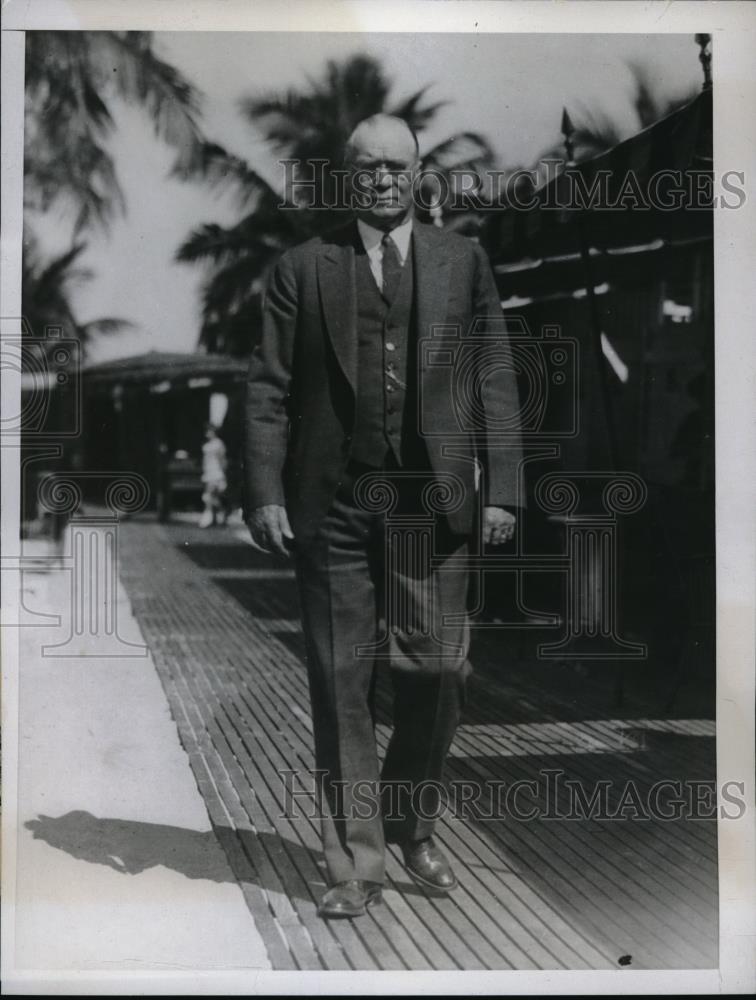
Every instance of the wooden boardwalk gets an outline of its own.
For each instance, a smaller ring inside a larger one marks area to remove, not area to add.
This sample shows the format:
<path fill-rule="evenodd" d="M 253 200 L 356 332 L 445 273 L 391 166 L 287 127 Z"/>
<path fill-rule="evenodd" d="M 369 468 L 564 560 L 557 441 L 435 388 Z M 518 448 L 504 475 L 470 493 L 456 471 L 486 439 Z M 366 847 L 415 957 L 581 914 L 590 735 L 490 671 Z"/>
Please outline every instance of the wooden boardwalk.
<path fill-rule="evenodd" d="M 201 531 L 183 523 L 161 526 L 143 517 L 121 525 L 120 574 L 153 657 L 210 817 L 268 949 L 274 969 L 508 969 L 711 968 L 717 965 L 717 845 L 714 819 L 639 814 L 649 804 L 656 781 L 681 782 L 682 800 L 690 799 L 697 781 L 704 800 L 715 779 L 713 720 L 704 718 L 661 719 L 646 695 L 631 688 L 621 713 L 614 704 L 614 678 L 517 657 L 496 631 L 475 635 L 472 657 L 475 669 L 464 719 L 449 762 L 450 808 L 436 838 L 453 860 L 461 887 L 448 897 L 431 898 L 412 883 L 394 854 L 390 855 L 384 903 L 356 921 L 321 922 L 315 906 L 326 885 L 314 809 L 308 799 L 287 803 L 285 773 L 297 772 L 306 783 L 313 760 L 305 666 L 292 571 L 260 555 L 230 531 Z M 606 794 L 606 809 L 576 818 L 568 816 L 575 786 L 578 782 L 585 796 Z M 388 684 L 379 683 L 379 744 L 385 748 L 390 722 Z M 524 781 L 518 805 L 538 811 L 532 819 L 517 818 L 507 806 L 506 789 Z M 671 816 L 673 810 L 669 786 L 657 798 Z M 477 788 L 475 802 L 461 802 Z"/>

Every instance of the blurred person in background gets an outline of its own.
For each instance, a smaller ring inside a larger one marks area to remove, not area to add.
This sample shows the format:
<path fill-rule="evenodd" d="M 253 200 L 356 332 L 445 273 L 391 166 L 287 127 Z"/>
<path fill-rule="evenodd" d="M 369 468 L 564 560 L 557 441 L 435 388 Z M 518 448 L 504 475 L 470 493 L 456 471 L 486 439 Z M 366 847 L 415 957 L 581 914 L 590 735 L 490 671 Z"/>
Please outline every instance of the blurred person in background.
<path fill-rule="evenodd" d="M 199 522 L 200 527 L 207 528 L 217 524 L 225 524 L 227 512 L 226 503 L 227 480 L 226 476 L 227 458 L 225 445 L 219 436 L 215 425 L 208 423 L 205 429 L 205 442 L 202 448 L 202 476 L 204 509 Z"/>

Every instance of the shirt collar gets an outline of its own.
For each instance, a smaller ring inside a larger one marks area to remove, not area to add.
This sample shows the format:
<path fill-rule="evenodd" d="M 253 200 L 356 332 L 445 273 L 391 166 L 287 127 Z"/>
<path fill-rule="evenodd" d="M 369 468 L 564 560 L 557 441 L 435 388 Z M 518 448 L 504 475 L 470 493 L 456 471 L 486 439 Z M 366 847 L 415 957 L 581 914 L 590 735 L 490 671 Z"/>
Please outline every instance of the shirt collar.
<path fill-rule="evenodd" d="M 389 232 L 397 246 L 402 264 L 406 260 L 412 231 L 413 219 L 411 215 L 407 220 Z M 358 219 L 357 224 L 364 248 L 369 255 L 377 251 L 380 246 L 384 232 Z"/>

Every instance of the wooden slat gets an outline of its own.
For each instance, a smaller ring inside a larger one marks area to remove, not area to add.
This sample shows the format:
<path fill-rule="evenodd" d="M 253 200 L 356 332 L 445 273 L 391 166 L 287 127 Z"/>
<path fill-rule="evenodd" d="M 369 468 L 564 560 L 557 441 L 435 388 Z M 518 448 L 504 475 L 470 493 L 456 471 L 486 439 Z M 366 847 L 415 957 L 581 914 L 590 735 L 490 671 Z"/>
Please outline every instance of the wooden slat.
<path fill-rule="evenodd" d="M 660 888 L 654 880 L 641 870 L 632 878 L 628 878 L 626 872 L 628 857 L 624 852 L 603 850 L 599 853 L 591 847 L 590 836 L 579 821 L 563 821 L 556 830 L 552 820 L 526 825 L 531 848 L 545 846 L 552 865 L 574 870 L 574 882 L 584 881 L 603 896 L 605 910 L 608 902 L 613 905 L 620 884 L 639 916 L 628 915 L 628 921 L 636 925 L 636 931 L 647 944 L 652 945 L 657 934 L 666 933 L 671 946 L 675 948 L 679 958 L 695 960 L 696 944 L 683 940 L 673 928 L 665 928 L 660 922 L 656 913 Z M 513 757 L 508 764 L 513 778 L 538 782 L 540 775 L 539 768 L 522 763 L 523 758 Z M 495 780 L 495 773 L 484 764 L 475 766 L 481 780 Z M 615 824 L 609 823 L 607 828 L 612 829 Z"/>
<path fill-rule="evenodd" d="M 632 953 L 634 967 L 703 967 L 716 964 L 716 833 L 714 824 L 650 820 L 643 823 L 537 819 L 531 822 L 443 819 L 436 836 L 460 875 L 460 889 L 446 898 L 431 898 L 412 885 L 394 848 L 388 852 L 385 902 L 357 921 L 324 922 L 316 916 L 316 902 L 325 885 L 317 824 L 312 817 L 284 817 L 282 769 L 304 772 L 313 765 L 306 669 L 291 571 L 268 562 L 228 533 L 201 533 L 189 526 L 167 527 L 136 519 L 122 525 L 121 575 L 154 658 L 191 765 L 214 826 L 276 968 L 335 969 L 611 968 L 621 954 Z M 534 687 L 531 674 L 521 668 L 498 670 L 495 631 L 474 637 L 475 671 L 464 721 L 447 768 L 450 780 L 536 780 L 544 766 L 561 767 L 588 787 L 608 775 L 618 787 L 632 779 L 643 789 L 659 777 L 696 780 L 713 777 L 712 721 L 649 718 L 649 706 L 636 702 L 622 714 L 607 701 L 608 679 L 578 701 L 563 683 Z M 386 750 L 391 694 L 383 679 L 378 687 L 378 748 Z M 637 727 L 657 750 L 622 752 L 622 734 Z"/>

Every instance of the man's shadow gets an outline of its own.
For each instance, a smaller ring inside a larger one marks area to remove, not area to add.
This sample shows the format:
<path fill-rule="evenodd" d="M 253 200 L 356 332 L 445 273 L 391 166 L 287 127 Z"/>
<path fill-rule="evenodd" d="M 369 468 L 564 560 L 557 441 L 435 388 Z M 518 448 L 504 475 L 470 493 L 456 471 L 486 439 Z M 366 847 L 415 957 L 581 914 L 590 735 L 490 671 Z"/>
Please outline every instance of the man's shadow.
<path fill-rule="evenodd" d="M 119 819 L 99 818 L 86 811 L 75 810 L 58 817 L 40 815 L 24 824 L 34 837 L 82 861 L 104 865 L 123 874 L 134 875 L 161 865 L 193 879 L 206 879 L 219 883 L 255 882 L 263 889 L 280 889 L 280 883 L 266 885 L 251 864 L 245 864 L 243 873 L 235 871 L 219 841 L 229 837 L 239 838 L 239 842 L 249 848 L 252 840 L 270 857 L 280 857 L 283 851 L 300 871 L 312 871 L 321 859 L 302 845 L 270 833 L 252 834 L 246 831 L 240 834 L 230 829 L 197 831 L 174 826 Z M 289 895 L 299 895 L 299 890 L 287 884 Z M 303 887 L 301 897 L 310 899 Z"/>

